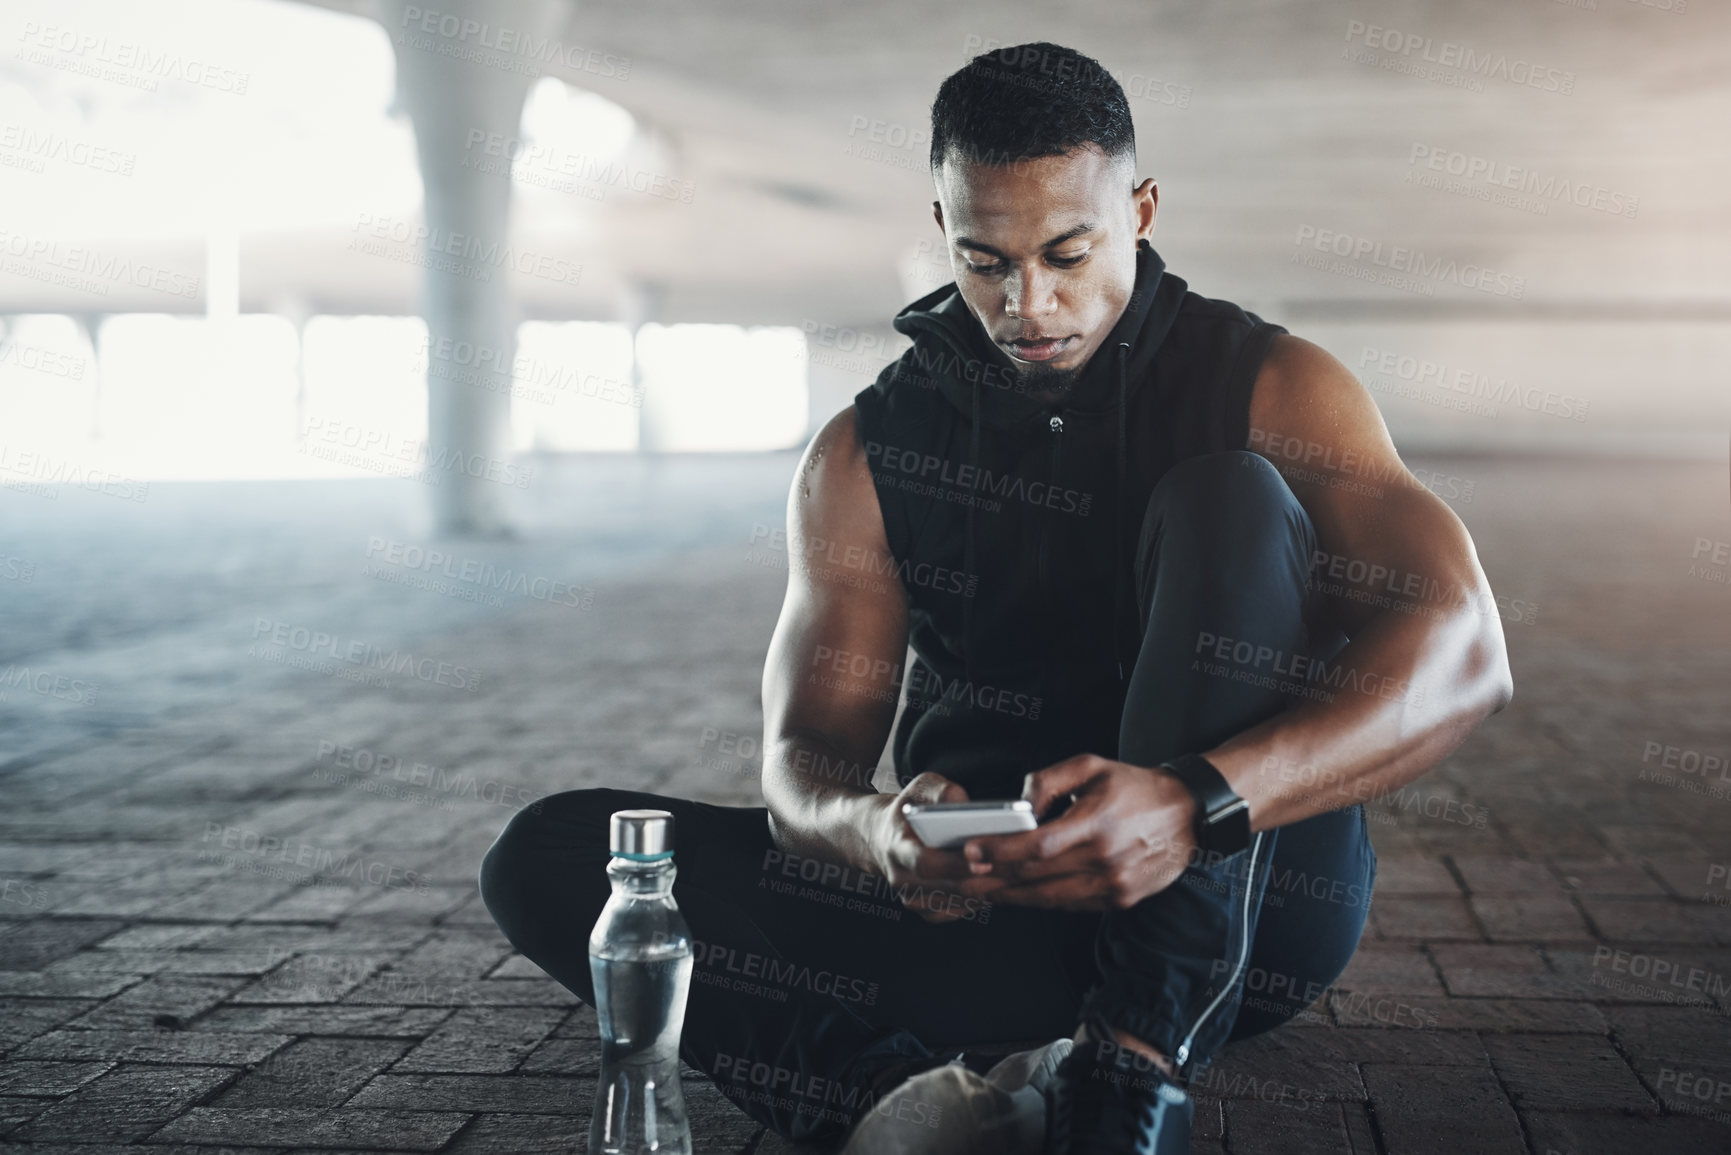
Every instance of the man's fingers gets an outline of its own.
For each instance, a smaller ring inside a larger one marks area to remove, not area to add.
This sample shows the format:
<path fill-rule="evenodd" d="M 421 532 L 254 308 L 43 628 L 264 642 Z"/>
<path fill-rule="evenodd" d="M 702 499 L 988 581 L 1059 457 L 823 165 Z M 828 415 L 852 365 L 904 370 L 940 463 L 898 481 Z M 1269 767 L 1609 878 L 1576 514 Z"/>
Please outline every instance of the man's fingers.
<path fill-rule="evenodd" d="M 1095 877 L 1097 872 L 1081 871 L 1068 874 L 1048 876 L 1040 879 L 1027 881 L 983 875 L 956 883 L 955 890 L 966 897 L 996 901 L 1003 895 L 1024 892 L 1036 886 L 1053 882 L 1060 878 L 1074 877 L 1085 879 Z"/>
<path fill-rule="evenodd" d="M 1030 831 L 1011 834 L 986 836 L 971 840 L 969 844 L 977 846 L 978 861 L 994 864 L 1055 857 L 1094 837 L 1098 831 L 1100 819 L 1083 797 L 1062 817 Z"/>
<path fill-rule="evenodd" d="M 1028 774 L 1024 780 L 1023 798 L 1031 803 L 1036 815 L 1043 815 L 1050 803 L 1056 799 L 1079 789 L 1085 784 L 1105 771 L 1109 763 L 1090 755 L 1083 755 L 1070 758 L 1045 769 Z"/>
<path fill-rule="evenodd" d="M 958 783 L 934 772 L 926 771 L 915 777 L 902 792 L 904 802 L 924 803 L 966 801 L 970 800 L 965 788 Z"/>
<path fill-rule="evenodd" d="M 1098 875 L 1073 873 L 1032 883 L 1004 886 L 991 893 L 991 901 L 1039 907 L 1073 909 L 1107 909 L 1111 906 L 1106 885 Z"/>
<path fill-rule="evenodd" d="M 964 904 L 959 908 L 955 899 L 973 897 L 959 885 L 952 887 L 933 886 L 922 883 L 911 883 L 897 889 L 904 907 L 911 909 L 929 921 L 948 921 L 967 916 L 968 911 Z M 909 893 L 909 887 L 913 888 L 913 893 Z"/>
<path fill-rule="evenodd" d="M 964 917 L 964 912 L 955 911 L 946 907 L 938 907 L 919 904 L 914 904 L 909 908 L 926 921 L 932 923 L 941 923 L 953 921 Z"/>
<path fill-rule="evenodd" d="M 943 849 L 927 847 L 921 850 L 910 866 L 911 872 L 919 879 L 952 879 L 969 877 L 971 872 L 968 862 L 959 849 Z"/>
<path fill-rule="evenodd" d="M 1072 846 L 1068 849 L 1051 856 L 993 860 L 993 869 L 984 878 L 1000 877 L 1010 884 L 1049 879 L 1073 873 L 1097 874 L 1106 866 L 1100 847 L 1089 841 Z"/>
<path fill-rule="evenodd" d="M 901 802 L 897 804 L 895 818 L 905 836 L 891 854 L 895 862 L 902 870 L 918 879 L 959 878 L 970 874 L 959 848 L 945 849 L 929 847 L 922 842 L 900 810 L 900 804 L 963 801 L 969 800 L 966 790 L 960 784 L 930 771 L 922 773 L 909 782 L 900 795 Z"/>

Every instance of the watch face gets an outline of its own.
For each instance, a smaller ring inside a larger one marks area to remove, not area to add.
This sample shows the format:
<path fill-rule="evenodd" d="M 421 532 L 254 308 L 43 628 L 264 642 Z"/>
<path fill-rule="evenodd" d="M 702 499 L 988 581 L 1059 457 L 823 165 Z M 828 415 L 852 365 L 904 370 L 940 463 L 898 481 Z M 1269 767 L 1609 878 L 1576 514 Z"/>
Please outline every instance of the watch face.
<path fill-rule="evenodd" d="M 1247 812 L 1247 802 L 1242 798 L 1234 796 L 1232 800 L 1219 808 L 1210 812 L 1207 820 L 1212 824 L 1219 824 L 1227 821 L 1240 812 Z"/>
<path fill-rule="evenodd" d="M 1202 823 L 1199 841 L 1206 850 L 1228 854 L 1233 854 L 1248 847 L 1251 840 L 1247 803 L 1244 799 L 1235 797 L 1232 801 L 1219 809 L 1208 814 Z"/>

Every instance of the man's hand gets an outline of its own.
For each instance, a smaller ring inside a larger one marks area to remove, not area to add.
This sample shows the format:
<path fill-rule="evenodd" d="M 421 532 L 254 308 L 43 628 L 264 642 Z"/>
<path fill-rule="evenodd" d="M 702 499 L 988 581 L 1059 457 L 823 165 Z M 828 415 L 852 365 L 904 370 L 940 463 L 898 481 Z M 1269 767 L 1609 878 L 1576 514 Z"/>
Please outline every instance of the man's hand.
<path fill-rule="evenodd" d="M 925 772 L 912 779 L 876 817 L 877 825 L 871 836 L 880 872 L 899 893 L 904 905 L 929 922 L 947 922 L 966 917 L 975 904 L 955 901 L 962 893 L 959 884 L 970 876 L 969 866 L 959 849 L 937 849 L 924 845 L 900 810 L 904 803 L 923 803 L 969 801 L 968 794 L 961 785 L 934 772 Z"/>
<path fill-rule="evenodd" d="M 1195 804 L 1187 789 L 1168 773 L 1091 755 L 1079 755 L 1027 776 L 1023 794 L 1040 816 L 1062 796 L 1074 793 L 1074 802 L 1063 815 L 1033 831 L 971 838 L 961 849 L 974 877 L 954 887 L 964 894 L 1024 905 L 1076 910 L 1125 909 L 1171 885 L 1189 863 L 1195 850 L 1193 827 Z"/>

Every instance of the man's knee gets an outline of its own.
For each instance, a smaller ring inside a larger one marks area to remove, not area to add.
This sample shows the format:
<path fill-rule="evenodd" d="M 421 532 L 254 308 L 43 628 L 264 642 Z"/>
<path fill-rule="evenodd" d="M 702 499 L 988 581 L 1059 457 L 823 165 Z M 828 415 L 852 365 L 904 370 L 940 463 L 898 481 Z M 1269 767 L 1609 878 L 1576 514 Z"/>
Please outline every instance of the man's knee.
<path fill-rule="evenodd" d="M 1307 568 L 1315 543 L 1314 525 L 1276 468 L 1264 457 L 1242 450 L 1194 456 L 1171 468 L 1154 489 L 1146 511 L 1137 556 L 1138 581 L 1147 589 L 1145 567 L 1152 561 L 1156 541 L 1160 552 L 1206 571 L 1231 570 L 1242 565 L 1256 567 L 1272 553 L 1291 557 Z"/>
<path fill-rule="evenodd" d="M 544 878 L 575 850 L 607 849 L 607 820 L 615 810 L 630 808 L 632 803 L 619 797 L 626 792 L 612 788 L 596 787 L 557 793 L 527 804 L 512 816 L 482 859 L 478 876 L 483 903 L 502 926 L 530 880 Z"/>
<path fill-rule="evenodd" d="M 1169 469 L 1155 488 L 1150 499 L 1149 516 L 1169 519 L 1178 514 L 1193 513 L 1202 519 L 1242 519 L 1285 509 L 1295 499 L 1276 467 L 1264 457 L 1245 449 L 1200 455 L 1186 459 Z"/>

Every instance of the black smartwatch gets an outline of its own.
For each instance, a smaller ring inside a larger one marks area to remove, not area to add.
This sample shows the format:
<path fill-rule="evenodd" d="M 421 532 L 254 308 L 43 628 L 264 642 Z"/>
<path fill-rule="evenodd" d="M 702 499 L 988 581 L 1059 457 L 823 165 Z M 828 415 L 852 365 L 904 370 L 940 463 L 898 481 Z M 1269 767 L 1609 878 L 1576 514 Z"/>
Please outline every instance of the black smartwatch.
<path fill-rule="evenodd" d="M 1248 803 L 1236 793 L 1214 765 L 1199 754 L 1186 754 L 1161 764 L 1160 768 L 1177 778 L 1188 790 L 1196 802 L 1195 836 L 1199 849 L 1227 857 L 1249 848 L 1252 841 Z"/>

